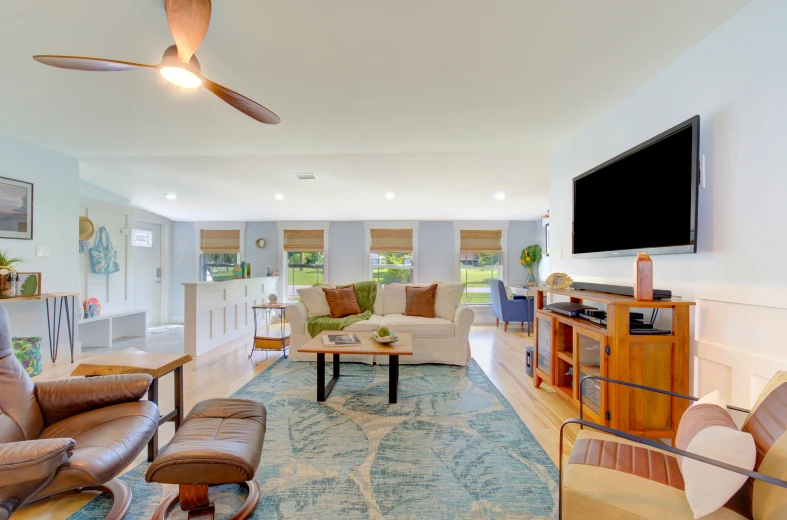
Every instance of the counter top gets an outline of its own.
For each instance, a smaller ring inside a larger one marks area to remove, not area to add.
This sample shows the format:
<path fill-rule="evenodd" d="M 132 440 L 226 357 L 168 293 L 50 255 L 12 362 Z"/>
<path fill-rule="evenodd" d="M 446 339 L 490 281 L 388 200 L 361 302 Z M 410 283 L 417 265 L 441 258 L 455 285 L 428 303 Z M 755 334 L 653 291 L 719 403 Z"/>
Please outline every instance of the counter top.
<path fill-rule="evenodd" d="M 278 279 L 278 276 L 265 276 L 261 277 L 254 277 L 242 279 L 237 279 L 222 281 L 215 281 L 193 282 L 185 282 L 181 285 L 188 286 L 209 286 L 227 284 L 231 284 L 239 282 L 246 282 L 256 280 L 261 280 Z"/>

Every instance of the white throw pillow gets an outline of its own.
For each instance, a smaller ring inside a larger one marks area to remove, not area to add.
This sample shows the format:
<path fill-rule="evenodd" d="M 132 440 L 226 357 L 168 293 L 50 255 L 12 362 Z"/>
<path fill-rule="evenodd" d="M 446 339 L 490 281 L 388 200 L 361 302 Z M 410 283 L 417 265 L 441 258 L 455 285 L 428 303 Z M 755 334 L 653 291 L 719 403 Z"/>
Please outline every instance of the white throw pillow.
<path fill-rule="evenodd" d="M 326 284 L 297 290 L 302 303 L 306 306 L 307 312 L 307 316 L 310 318 L 317 316 L 325 316 L 331 314 L 327 299 L 325 294 L 322 288 L 334 288 L 333 285 Z"/>
<path fill-rule="evenodd" d="M 754 468 L 756 461 L 756 447 L 752 436 L 748 433 L 739 431 L 727 410 L 721 394 L 717 391 L 705 396 L 690 407 L 682 416 L 676 437 L 675 446 L 680 449 L 750 470 Z M 684 481 L 686 497 L 696 519 L 709 515 L 724 506 L 746 482 L 747 477 L 685 457 L 678 457 Z"/>
<path fill-rule="evenodd" d="M 418 285 L 414 284 L 389 283 L 384 286 L 384 315 L 395 314 L 404 314 L 406 307 L 406 285 Z"/>
<path fill-rule="evenodd" d="M 465 285 L 460 283 L 434 282 L 438 284 L 435 299 L 435 315 L 453 322 L 456 310 L 461 300 Z"/>

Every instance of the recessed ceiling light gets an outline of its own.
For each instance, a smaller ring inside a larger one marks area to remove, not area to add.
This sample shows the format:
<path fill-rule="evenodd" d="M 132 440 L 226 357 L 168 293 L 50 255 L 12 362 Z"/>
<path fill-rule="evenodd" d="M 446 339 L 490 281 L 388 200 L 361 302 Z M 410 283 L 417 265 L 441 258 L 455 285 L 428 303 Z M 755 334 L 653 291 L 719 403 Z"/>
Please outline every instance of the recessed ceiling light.
<path fill-rule="evenodd" d="M 498 192 L 495 194 L 495 198 L 498 200 L 505 200 L 506 196 L 507 195 L 503 192 Z"/>
<path fill-rule="evenodd" d="M 393 192 L 387 192 L 385 195 L 386 198 L 389 199 L 394 199 L 395 197 L 395 193 Z"/>
<path fill-rule="evenodd" d="M 276 193 L 274 196 L 275 199 L 278 200 L 283 200 L 284 196 L 282 193 Z"/>
<path fill-rule="evenodd" d="M 172 193 L 168 193 L 164 196 L 169 200 L 174 200 L 178 197 L 174 194 Z"/>

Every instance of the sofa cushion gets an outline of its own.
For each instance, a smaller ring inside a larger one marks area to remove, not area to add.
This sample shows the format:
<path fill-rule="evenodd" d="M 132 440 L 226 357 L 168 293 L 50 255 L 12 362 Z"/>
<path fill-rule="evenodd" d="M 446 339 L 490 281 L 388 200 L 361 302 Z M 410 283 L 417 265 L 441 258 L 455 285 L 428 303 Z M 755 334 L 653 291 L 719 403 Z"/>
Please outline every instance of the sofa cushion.
<path fill-rule="evenodd" d="M 436 281 L 438 285 L 435 301 L 435 316 L 453 321 L 457 307 L 460 303 L 465 288 L 465 284 Z"/>
<path fill-rule="evenodd" d="M 381 327 L 380 323 L 383 318 L 384 317 L 380 315 L 374 314 L 367 320 L 356 322 L 347 326 L 342 329 L 343 331 L 356 332 L 371 332 L 377 330 Z"/>
<path fill-rule="evenodd" d="M 436 339 L 453 338 L 455 330 L 454 323 L 448 320 L 441 318 L 428 318 L 417 316 L 406 316 L 402 314 L 387 314 L 381 320 L 380 325 L 388 328 L 395 333 L 401 332 L 413 334 L 413 338 L 429 338 Z"/>
<path fill-rule="evenodd" d="M 306 308 L 308 318 L 319 316 L 325 316 L 330 315 L 330 308 L 325 294 L 322 289 L 325 288 L 332 288 L 335 286 L 325 284 L 327 285 L 319 285 L 312 287 L 298 289 L 297 291 L 302 302 Z"/>
<path fill-rule="evenodd" d="M 435 296 L 437 289 L 437 284 L 433 284 L 426 287 L 407 286 L 405 289 L 406 297 L 406 303 L 405 316 L 420 316 L 428 318 L 435 318 Z"/>
<path fill-rule="evenodd" d="M 358 303 L 354 286 L 350 285 L 345 287 L 332 289 L 326 288 L 322 289 L 326 296 L 330 310 L 330 314 L 331 318 L 342 318 L 346 316 L 361 314 L 363 312 Z"/>
<path fill-rule="evenodd" d="M 404 314 L 406 307 L 406 285 L 416 285 L 418 284 L 413 284 L 389 283 L 384 285 L 384 315 L 393 314 Z"/>
<path fill-rule="evenodd" d="M 443 282 L 437 281 L 438 286 L 435 298 L 435 316 L 453 321 L 456 309 L 460 303 L 464 288 L 463 284 Z M 420 283 L 410 283 L 406 284 L 394 283 L 384 285 L 384 310 L 383 315 L 392 314 L 404 314 L 406 309 L 406 287 L 426 287 L 432 284 Z"/>

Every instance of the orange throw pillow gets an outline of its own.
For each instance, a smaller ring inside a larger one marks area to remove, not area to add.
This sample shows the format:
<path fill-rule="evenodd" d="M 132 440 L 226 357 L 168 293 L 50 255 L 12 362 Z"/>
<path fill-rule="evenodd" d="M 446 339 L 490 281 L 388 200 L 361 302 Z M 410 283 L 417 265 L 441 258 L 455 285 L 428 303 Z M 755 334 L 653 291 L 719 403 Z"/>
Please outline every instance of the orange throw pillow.
<path fill-rule="evenodd" d="M 435 318 L 435 298 L 438 284 L 434 284 L 426 287 L 422 287 L 406 286 L 406 307 L 404 315 L 409 316 L 420 316 L 430 318 Z"/>
<path fill-rule="evenodd" d="M 331 318 L 340 318 L 351 315 L 363 313 L 357 301 L 354 286 L 331 289 L 323 287 L 330 311 Z"/>

